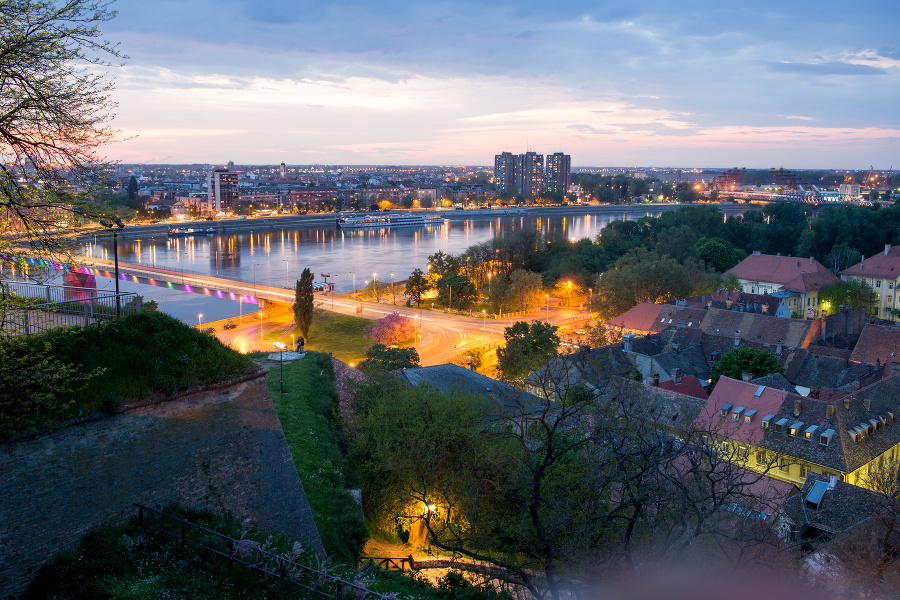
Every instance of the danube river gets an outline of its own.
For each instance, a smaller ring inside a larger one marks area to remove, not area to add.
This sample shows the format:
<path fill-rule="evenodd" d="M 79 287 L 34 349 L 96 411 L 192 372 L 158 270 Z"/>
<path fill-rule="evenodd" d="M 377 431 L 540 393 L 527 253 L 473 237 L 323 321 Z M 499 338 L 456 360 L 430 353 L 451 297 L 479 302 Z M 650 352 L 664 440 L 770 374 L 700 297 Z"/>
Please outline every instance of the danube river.
<path fill-rule="evenodd" d="M 448 217 L 443 226 L 433 227 L 357 230 L 338 229 L 332 224 L 308 224 L 295 220 L 283 227 L 249 223 L 241 230 L 213 235 L 169 238 L 164 233 L 119 239 L 118 249 L 120 262 L 161 267 L 195 273 L 217 275 L 283 287 L 292 287 L 304 268 L 310 267 L 317 281 L 323 281 L 322 273 L 330 274 L 338 292 L 350 292 L 354 285 L 360 289 L 377 274 L 379 281 L 404 280 L 415 267 L 425 270 L 428 256 L 440 251 L 456 254 L 475 244 L 524 229 L 533 229 L 574 239 L 595 238 L 602 228 L 613 220 L 635 220 L 645 216 L 656 216 L 677 206 L 600 206 L 594 207 L 539 210 L 533 209 L 515 216 L 471 215 L 456 211 L 443 213 Z M 122 291 L 132 291 L 159 302 L 161 310 L 194 324 L 202 312 L 204 322 L 234 317 L 243 309 L 237 302 L 122 281 Z M 99 238 L 84 245 L 83 253 L 89 256 L 113 259 L 112 240 Z M 736 205 L 722 208 L 727 217 L 743 214 L 749 207 Z M 97 287 L 112 289 L 115 281 L 97 277 Z M 268 221 L 277 224 L 280 218 Z M 242 307 L 246 311 L 256 307 Z"/>

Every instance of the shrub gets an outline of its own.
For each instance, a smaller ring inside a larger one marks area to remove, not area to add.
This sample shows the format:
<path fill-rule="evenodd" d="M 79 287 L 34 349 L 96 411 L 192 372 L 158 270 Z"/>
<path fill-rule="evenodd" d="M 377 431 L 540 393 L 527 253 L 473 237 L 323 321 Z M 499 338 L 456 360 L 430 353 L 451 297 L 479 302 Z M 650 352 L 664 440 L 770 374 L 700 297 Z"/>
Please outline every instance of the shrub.
<path fill-rule="evenodd" d="M 367 328 L 366 335 L 375 343 L 387 346 L 409 340 L 415 335 L 415 323 L 410 319 L 397 313 L 392 313 L 378 320 Z"/>

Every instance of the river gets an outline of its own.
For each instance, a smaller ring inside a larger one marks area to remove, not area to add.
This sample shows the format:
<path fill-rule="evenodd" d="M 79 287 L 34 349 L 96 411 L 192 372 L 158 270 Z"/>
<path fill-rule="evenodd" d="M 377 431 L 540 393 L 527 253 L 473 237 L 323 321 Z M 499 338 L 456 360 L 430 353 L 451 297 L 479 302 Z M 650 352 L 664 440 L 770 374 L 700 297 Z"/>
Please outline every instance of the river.
<path fill-rule="evenodd" d="M 377 274 L 379 281 L 404 280 L 416 266 L 424 270 L 429 256 L 439 251 L 456 254 L 475 244 L 522 229 L 537 229 L 544 233 L 552 232 L 572 239 L 595 238 L 601 229 L 613 220 L 635 220 L 645 216 L 654 216 L 679 207 L 665 206 L 599 206 L 545 210 L 533 209 L 516 216 L 470 215 L 457 211 L 446 211 L 447 219 L 442 227 L 354 230 L 338 229 L 332 224 L 305 224 L 295 221 L 283 227 L 254 226 L 252 222 L 243 230 L 212 235 L 170 238 L 159 234 L 120 239 L 118 243 L 119 260 L 124 263 L 158 266 L 188 272 L 217 275 L 284 287 L 292 287 L 304 268 L 311 268 L 317 281 L 323 281 L 322 273 L 330 274 L 338 292 L 350 292 L 354 286 L 361 288 Z M 122 281 L 120 290 L 137 292 L 147 299 L 158 300 L 161 310 L 195 325 L 201 313 L 204 322 L 230 318 L 255 307 L 241 307 L 237 302 Z M 97 238 L 96 242 L 85 243 L 82 251 L 85 255 L 112 259 L 112 239 Z M 750 208 L 743 205 L 726 205 L 721 208 L 728 217 L 741 214 Z M 114 289 L 114 280 L 97 277 L 97 287 Z"/>

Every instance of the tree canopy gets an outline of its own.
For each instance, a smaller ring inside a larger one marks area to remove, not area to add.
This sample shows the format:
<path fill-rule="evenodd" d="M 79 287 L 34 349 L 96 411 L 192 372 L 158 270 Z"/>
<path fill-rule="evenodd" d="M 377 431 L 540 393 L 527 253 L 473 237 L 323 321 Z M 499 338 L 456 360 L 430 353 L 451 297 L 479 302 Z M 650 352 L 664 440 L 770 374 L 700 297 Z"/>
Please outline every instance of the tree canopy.
<path fill-rule="evenodd" d="M 867 316 L 878 317 L 878 295 L 868 283 L 858 279 L 845 280 L 836 281 L 821 288 L 819 292 L 820 301 L 827 303 L 827 308 L 831 313 L 836 312 L 839 305 L 846 304 L 851 308 L 863 306 Z"/>
<path fill-rule="evenodd" d="M 296 282 L 295 295 L 295 300 L 293 307 L 295 324 L 301 336 L 308 339 L 309 333 L 312 323 L 314 311 L 313 282 L 314 284 L 313 274 L 309 268 L 306 268 L 302 271 L 300 279 Z"/>
<path fill-rule="evenodd" d="M 418 351 L 414 348 L 391 348 L 381 344 L 375 344 L 366 351 L 366 360 L 360 362 L 357 366 L 360 370 L 366 373 L 373 373 L 387 371 L 392 371 L 397 369 L 418 367 L 420 365 Z"/>
<path fill-rule="evenodd" d="M 415 268 L 411 274 L 406 284 L 405 289 L 406 294 L 411 298 L 415 300 L 417 307 L 420 307 L 422 298 L 431 288 L 430 282 L 421 269 Z"/>
<path fill-rule="evenodd" d="M 531 324 L 520 321 L 505 329 L 504 336 L 505 343 L 497 348 L 498 367 L 504 380 L 515 383 L 521 384 L 529 372 L 539 367 L 558 355 L 558 348 L 560 340 L 557 334 L 558 327 L 535 320 Z"/>
<path fill-rule="evenodd" d="M 715 364 L 711 373 L 711 383 L 714 387 L 720 376 L 726 376 L 740 381 L 744 372 L 751 372 L 753 379 L 773 373 L 785 373 L 785 369 L 777 363 L 777 357 L 770 352 L 750 347 L 743 347 L 730 350 Z"/>
<path fill-rule="evenodd" d="M 100 147 L 114 139 L 119 133 L 108 126 L 115 104 L 110 97 L 114 86 L 103 70 L 112 66 L 110 60 L 123 58 L 116 45 L 104 38 L 99 26 L 116 16 L 108 1 L 102 0 L 71 0 L 56 2 L 45 0 L 4 0 L 0 6 L 0 151 L 4 158 L 0 165 L 0 220 L 23 235 L 32 248 L 53 251 L 61 248 L 61 242 L 55 234 L 60 222 L 91 209 L 82 200 L 101 186 L 106 174 L 106 166 L 97 152 Z M 81 197 L 68 190 L 82 190 Z"/>

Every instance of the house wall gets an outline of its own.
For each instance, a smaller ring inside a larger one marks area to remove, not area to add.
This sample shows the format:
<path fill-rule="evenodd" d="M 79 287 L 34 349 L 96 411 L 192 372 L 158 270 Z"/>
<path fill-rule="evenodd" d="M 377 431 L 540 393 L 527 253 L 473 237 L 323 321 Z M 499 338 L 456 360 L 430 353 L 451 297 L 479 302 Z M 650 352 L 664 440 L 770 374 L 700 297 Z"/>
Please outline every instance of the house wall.
<path fill-rule="evenodd" d="M 239 519 L 250 518 L 262 528 L 275 530 L 300 538 L 323 555 L 322 543 L 263 376 L 231 385 L 133 408 L 115 415 L 76 424 L 41 436 L 0 444 L 0 598 L 21 593 L 44 563 L 60 550 L 75 548 L 84 534 L 104 522 L 121 522 L 134 515 L 133 502 L 160 508 L 177 501 L 186 507 L 221 512 L 230 511 Z"/>

